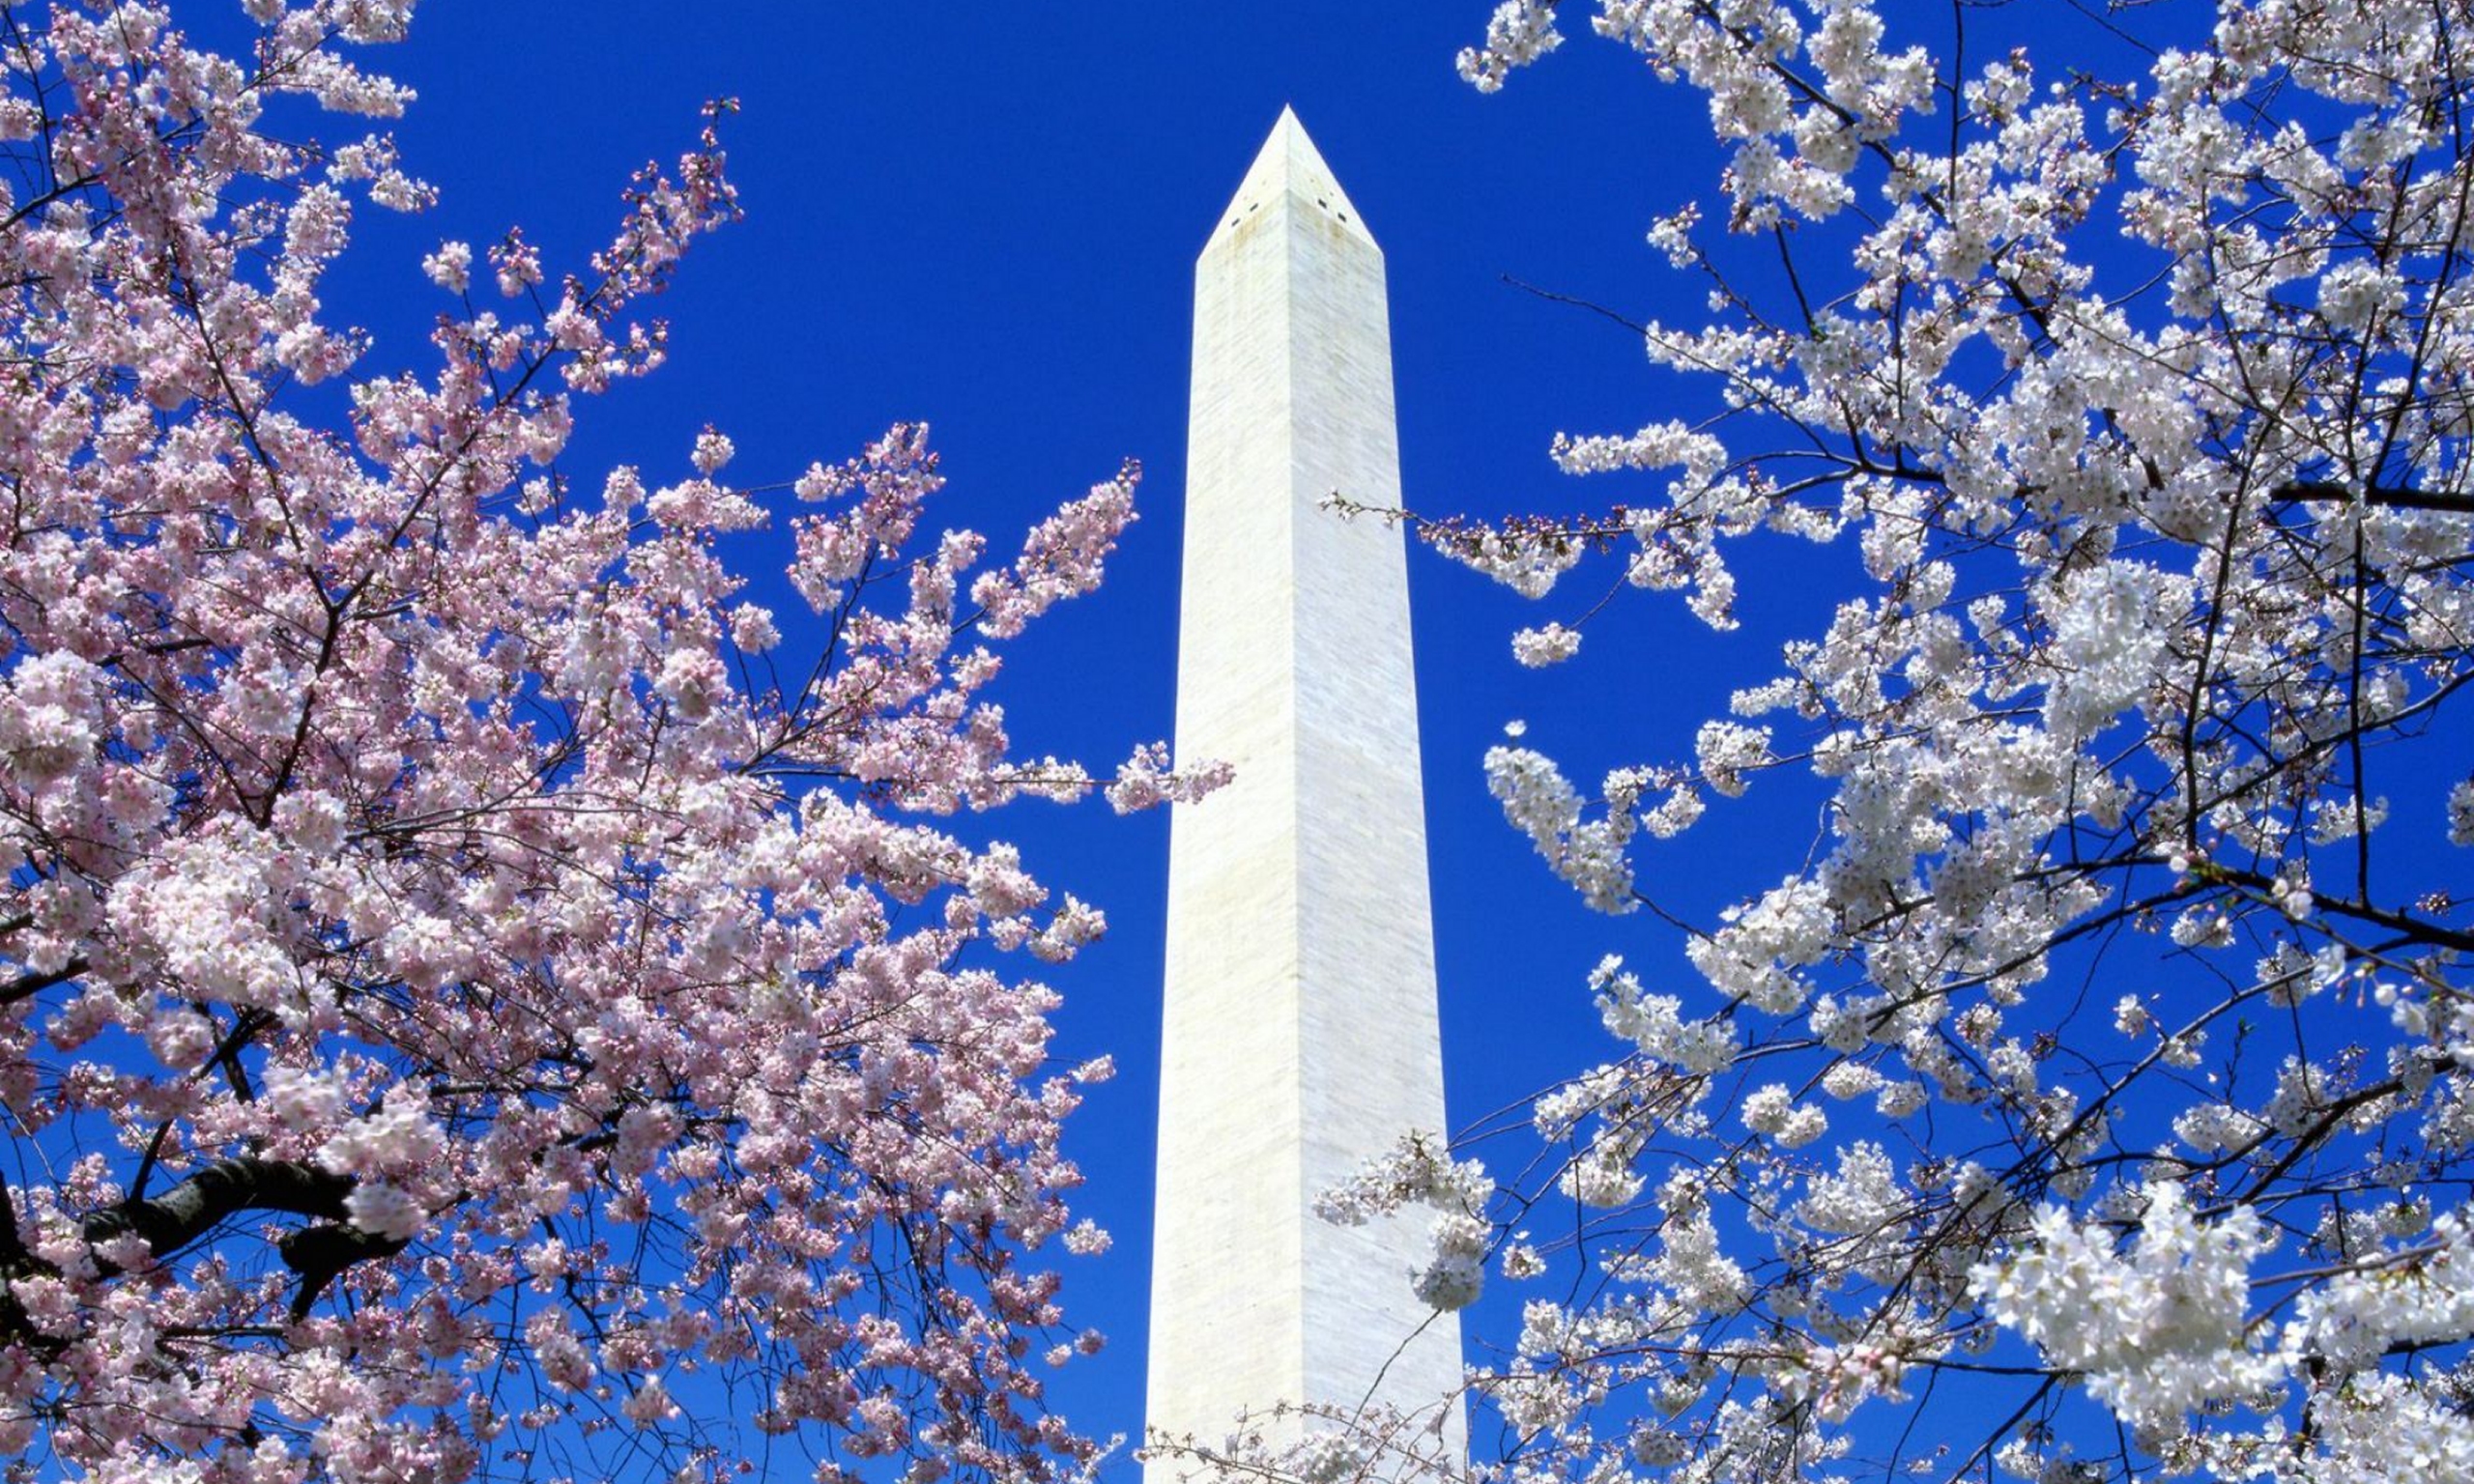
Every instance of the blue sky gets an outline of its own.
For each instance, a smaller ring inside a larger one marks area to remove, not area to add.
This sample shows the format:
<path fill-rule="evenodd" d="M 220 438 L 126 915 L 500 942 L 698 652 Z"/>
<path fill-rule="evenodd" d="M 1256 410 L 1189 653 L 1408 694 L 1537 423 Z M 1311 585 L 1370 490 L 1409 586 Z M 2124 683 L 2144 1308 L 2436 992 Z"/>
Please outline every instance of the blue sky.
<path fill-rule="evenodd" d="M 378 333 L 365 371 L 424 364 L 423 333 L 442 303 L 417 261 L 445 237 L 486 243 L 520 222 L 557 273 L 605 238 L 628 173 L 687 144 L 704 99 L 739 99 L 727 137 L 747 220 L 697 247 L 668 300 L 673 363 L 584 411 L 565 467 L 585 482 L 615 462 L 676 478 L 696 430 L 710 420 L 737 442 L 733 475 L 762 483 L 849 453 L 894 419 L 930 419 L 950 479 L 941 519 L 1007 537 L 1135 455 L 1147 465 L 1142 516 L 1100 594 L 1044 620 L 1011 661 L 1005 698 L 1021 748 L 1108 763 L 1170 729 L 1192 260 L 1282 104 L 1293 104 L 1388 254 L 1406 499 L 1422 512 L 1581 508 L 1647 493 L 1564 479 L 1543 458 L 1553 431 L 1622 431 L 1696 405 L 1708 391 L 1657 378 L 1623 328 L 1505 284 L 1505 275 L 1639 317 L 1691 315 L 1699 298 L 1641 240 L 1652 217 L 1715 186 L 1697 102 L 1654 86 L 1628 55 L 1583 38 L 1500 97 L 1479 97 L 1452 70 L 1488 7 L 1468 2 L 989 7 L 529 2 L 429 6 L 386 66 L 422 96 L 397 131 L 410 170 L 443 187 L 441 206 L 417 218 L 362 217 L 360 248 L 328 281 L 335 315 Z M 1612 950 L 1671 975 L 1683 961 L 1654 922 L 1593 917 L 1547 874 L 1485 797 L 1478 758 L 1510 718 L 1583 769 L 1688 756 L 1692 728 L 1775 660 L 1778 605 L 1844 556 L 1756 546 L 1741 633 L 1712 636 L 1670 601 L 1632 599 L 1595 626 L 1578 665 L 1540 676 L 1511 665 L 1510 630 L 1587 606 L 1580 588 L 1540 610 L 1420 550 L 1412 568 L 1448 1073 L 1455 1122 L 1479 1120 L 1566 1072 L 1609 1057 L 1581 980 Z M 1050 882 L 1106 907 L 1112 934 L 1062 975 L 1061 1060 L 1112 1051 L 1122 1071 L 1076 1119 L 1071 1138 L 1092 1181 L 1082 1207 L 1117 1235 L 1112 1254 L 1070 1268 L 1070 1315 L 1111 1335 L 1110 1350 L 1061 1377 L 1056 1401 L 1088 1431 L 1138 1433 L 1166 818 L 1031 807 L 990 821 Z M 1787 871 L 1815 838 L 1813 803 L 1777 789 L 1772 803 L 1645 857 L 1654 890 L 1699 915 Z M 785 554 L 755 546 L 748 565 L 776 572 Z"/>

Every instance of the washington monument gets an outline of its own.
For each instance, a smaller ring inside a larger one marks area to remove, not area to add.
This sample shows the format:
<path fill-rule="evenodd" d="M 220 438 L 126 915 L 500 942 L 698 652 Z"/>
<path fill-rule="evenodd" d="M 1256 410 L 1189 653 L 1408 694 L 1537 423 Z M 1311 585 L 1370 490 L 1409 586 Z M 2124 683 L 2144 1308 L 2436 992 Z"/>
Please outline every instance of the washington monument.
<path fill-rule="evenodd" d="M 1243 1410 L 1259 1418 L 1281 1401 L 1350 1410 L 1371 1402 L 1434 1418 L 1460 1384 L 1459 1327 L 1414 1298 L 1409 1280 L 1425 1244 L 1423 1217 L 1340 1228 L 1311 1214 L 1313 1198 L 1411 1130 L 1446 1127 L 1403 538 L 1395 527 L 1320 508 L 1335 492 L 1370 506 L 1397 505 L 1399 481 L 1383 254 L 1292 112 L 1284 111 L 1199 254 L 1196 276 L 1176 737 L 1179 756 L 1233 762 L 1236 782 L 1173 822 L 1147 1420 L 1154 1434 L 1218 1449 Z M 1457 1402 L 1445 1416 L 1442 1451 L 1456 1462 L 1465 1448 Z M 1149 1465 L 1150 1484 L 1168 1484 L 1194 1466 L 1167 1456 Z M 1276 1442 L 1312 1426 L 1290 1417 L 1269 1429 Z"/>

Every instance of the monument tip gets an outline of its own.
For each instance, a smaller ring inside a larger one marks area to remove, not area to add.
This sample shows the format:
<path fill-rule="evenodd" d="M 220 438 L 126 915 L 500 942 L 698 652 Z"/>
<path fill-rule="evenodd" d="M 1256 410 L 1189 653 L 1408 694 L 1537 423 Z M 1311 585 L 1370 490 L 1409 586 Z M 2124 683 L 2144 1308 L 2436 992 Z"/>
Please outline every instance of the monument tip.
<path fill-rule="evenodd" d="M 1329 215 L 1350 234 L 1370 243 L 1374 241 L 1292 107 L 1285 104 L 1232 199 L 1215 226 L 1214 242 L 1230 234 L 1250 215 L 1283 198 L 1295 208 Z"/>

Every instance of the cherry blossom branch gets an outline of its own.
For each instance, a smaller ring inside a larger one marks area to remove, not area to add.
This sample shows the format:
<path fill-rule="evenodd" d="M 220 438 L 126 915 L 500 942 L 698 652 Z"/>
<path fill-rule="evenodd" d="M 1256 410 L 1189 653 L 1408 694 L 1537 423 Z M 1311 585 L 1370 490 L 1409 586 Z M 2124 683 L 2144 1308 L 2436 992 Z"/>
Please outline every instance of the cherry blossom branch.
<path fill-rule="evenodd" d="M 81 1225 L 85 1241 L 99 1246 L 129 1234 L 144 1239 L 156 1262 L 166 1261 L 231 1216 L 247 1210 L 263 1210 L 336 1221 L 347 1219 L 345 1201 L 357 1182 L 300 1161 L 239 1156 L 217 1160 L 157 1196 L 130 1200 L 89 1215 Z"/>
<path fill-rule="evenodd" d="M 2270 491 L 2271 499 L 2298 503 L 2348 503 L 2359 500 L 2374 507 L 2432 511 L 2463 514 L 2474 513 L 2474 495 L 2373 485 L 2356 489 L 2325 481 L 2305 481 L 2279 485 Z"/>
<path fill-rule="evenodd" d="M 72 957 L 57 970 L 25 973 L 0 987 L 0 1006 L 12 1005 L 31 998 L 48 988 L 76 980 L 88 971 L 90 964 L 82 957 Z"/>

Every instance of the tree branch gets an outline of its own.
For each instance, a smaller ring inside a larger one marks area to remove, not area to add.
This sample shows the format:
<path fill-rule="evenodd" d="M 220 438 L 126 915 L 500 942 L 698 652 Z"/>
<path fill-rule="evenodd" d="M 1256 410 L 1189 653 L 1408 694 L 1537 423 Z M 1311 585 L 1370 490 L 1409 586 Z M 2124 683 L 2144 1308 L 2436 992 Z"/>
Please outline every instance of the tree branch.
<path fill-rule="evenodd" d="M 2359 492 L 2360 498 L 2372 506 L 2415 509 L 2474 515 L 2474 496 L 2455 495 L 2415 489 L 2371 486 Z M 2341 484 L 2322 481 L 2305 481 L 2278 486 L 2269 493 L 2272 499 L 2300 503 L 2350 501 L 2358 493 Z"/>
<path fill-rule="evenodd" d="M 319 1223 L 285 1234 L 275 1244 L 284 1263 L 301 1280 L 291 1310 L 297 1323 L 332 1280 L 353 1264 L 400 1252 L 407 1243 L 360 1230 L 348 1221 L 344 1201 L 356 1184 L 352 1177 L 329 1173 L 302 1162 L 235 1157 L 209 1166 L 157 1197 L 130 1200 L 87 1217 L 82 1232 L 89 1243 L 101 1243 L 129 1233 L 145 1238 L 157 1261 L 166 1259 L 234 1214 L 248 1210 L 281 1212 L 318 1218 Z"/>
<path fill-rule="evenodd" d="M 16 1219 L 13 1198 L 10 1193 L 5 1176 L 0 1174 L 0 1273 L 17 1271 L 31 1255 L 23 1241 Z"/>
<path fill-rule="evenodd" d="M 101 1245 L 132 1234 L 145 1240 L 156 1261 L 163 1261 L 208 1234 L 225 1219 L 245 1211 L 277 1212 L 318 1218 L 315 1224 L 285 1233 L 274 1242 L 283 1264 L 301 1279 L 289 1312 L 298 1324 L 329 1285 L 352 1265 L 403 1251 L 406 1241 L 363 1231 L 350 1224 L 344 1202 L 356 1184 L 352 1177 L 326 1172 L 304 1162 L 243 1156 L 216 1161 L 157 1197 L 130 1199 L 86 1216 L 80 1231 L 87 1243 Z M 48 1270 L 23 1246 L 4 1186 L 0 1184 L 0 1345 L 36 1338 L 23 1307 L 9 1290 L 8 1278 L 31 1270 Z M 98 1255 L 100 1271 L 110 1277 L 123 1270 Z"/>
<path fill-rule="evenodd" d="M 131 1199 L 89 1215 L 82 1225 L 87 1242 L 100 1244 L 131 1233 L 146 1240 L 157 1261 L 167 1259 L 230 1216 L 245 1210 L 275 1211 L 334 1221 L 346 1219 L 344 1201 L 356 1184 L 350 1177 L 327 1173 L 303 1162 L 272 1160 L 244 1156 L 215 1162 L 156 1197 Z"/>
<path fill-rule="evenodd" d="M 56 985 L 77 978 L 86 972 L 91 965 L 84 956 L 75 956 L 58 970 L 41 973 L 29 972 L 0 987 L 0 1008 L 12 1005 Z"/>
<path fill-rule="evenodd" d="M 300 1285 L 289 1310 L 295 1324 L 304 1319 L 319 1296 L 341 1272 L 357 1263 L 394 1254 L 406 1246 L 403 1241 L 372 1234 L 345 1223 L 316 1225 L 290 1232 L 277 1241 L 277 1249 L 286 1266 L 300 1276 Z"/>

